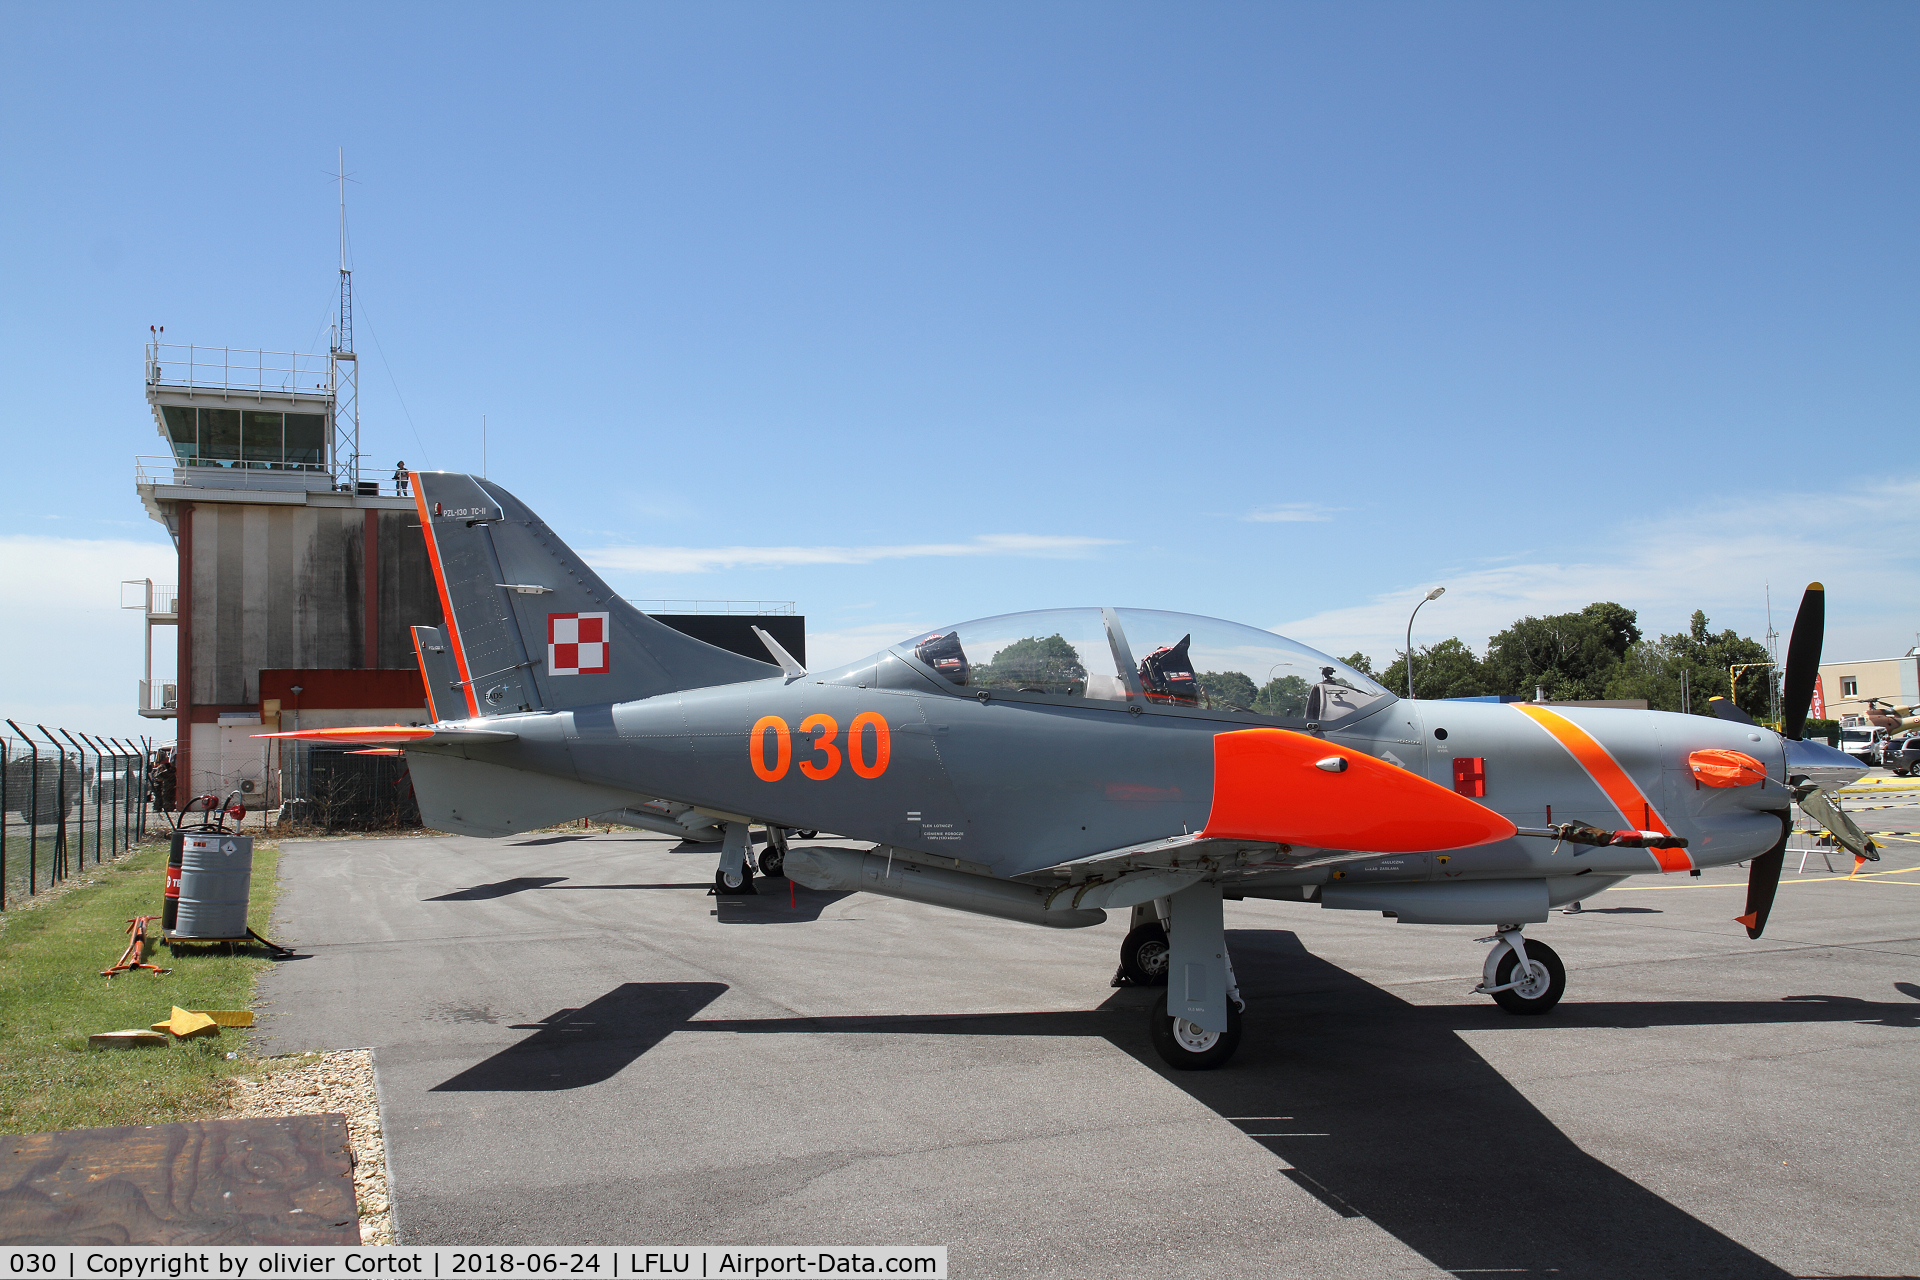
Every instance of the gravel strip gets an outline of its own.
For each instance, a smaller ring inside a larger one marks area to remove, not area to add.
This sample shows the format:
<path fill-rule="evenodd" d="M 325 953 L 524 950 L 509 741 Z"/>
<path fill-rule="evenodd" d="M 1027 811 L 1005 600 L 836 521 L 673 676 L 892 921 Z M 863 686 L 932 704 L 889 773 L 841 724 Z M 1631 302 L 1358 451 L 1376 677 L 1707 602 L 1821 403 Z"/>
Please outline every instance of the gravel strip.
<path fill-rule="evenodd" d="M 347 1119 L 362 1243 L 372 1245 L 394 1244 L 387 1180 L 387 1167 L 370 1049 L 288 1055 L 268 1060 L 269 1069 L 258 1078 L 235 1077 L 228 1115 L 233 1118 L 266 1117 L 333 1112 L 344 1113 Z"/>

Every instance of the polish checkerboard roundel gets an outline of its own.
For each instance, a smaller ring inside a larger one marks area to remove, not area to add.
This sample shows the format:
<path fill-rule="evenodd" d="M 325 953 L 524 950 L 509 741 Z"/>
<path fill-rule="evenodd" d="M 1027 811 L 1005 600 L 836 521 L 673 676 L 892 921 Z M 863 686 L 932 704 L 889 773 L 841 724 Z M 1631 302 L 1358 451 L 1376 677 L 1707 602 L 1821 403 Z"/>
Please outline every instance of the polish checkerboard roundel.
<path fill-rule="evenodd" d="M 590 613 L 556 613 L 548 615 L 548 674 L 553 676 L 603 674 L 610 672 L 610 649 L 609 614 L 605 612 Z"/>

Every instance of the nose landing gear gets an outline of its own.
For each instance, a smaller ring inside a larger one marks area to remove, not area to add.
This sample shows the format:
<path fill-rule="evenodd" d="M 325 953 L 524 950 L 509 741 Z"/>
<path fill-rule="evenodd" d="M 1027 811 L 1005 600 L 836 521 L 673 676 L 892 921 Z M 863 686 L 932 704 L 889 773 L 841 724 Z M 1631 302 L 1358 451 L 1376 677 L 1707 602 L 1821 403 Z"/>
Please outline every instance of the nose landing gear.
<path fill-rule="evenodd" d="M 1563 998 L 1566 982 L 1566 969 L 1555 951 L 1542 941 L 1524 939 L 1521 924 L 1498 926 L 1498 933 L 1476 941 L 1495 944 L 1485 960 L 1482 982 L 1473 989 L 1474 993 L 1491 995 L 1502 1008 L 1516 1015 L 1541 1015 L 1552 1009 Z"/>

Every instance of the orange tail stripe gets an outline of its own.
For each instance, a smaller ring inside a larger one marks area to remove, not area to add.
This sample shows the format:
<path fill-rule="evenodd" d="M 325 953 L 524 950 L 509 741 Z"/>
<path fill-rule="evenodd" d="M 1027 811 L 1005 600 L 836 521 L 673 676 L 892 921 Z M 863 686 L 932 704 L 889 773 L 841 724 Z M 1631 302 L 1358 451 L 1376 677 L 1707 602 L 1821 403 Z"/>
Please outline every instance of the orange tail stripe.
<path fill-rule="evenodd" d="M 1598 785 L 1619 811 L 1628 828 L 1639 828 L 1644 818 L 1650 828 L 1663 834 L 1674 834 L 1630 776 L 1596 739 L 1570 720 L 1544 707 L 1524 704 L 1514 704 L 1519 711 L 1533 719 L 1563 746 Z M 1690 869 L 1694 864 L 1685 849 L 1650 849 L 1662 873 Z"/>
<path fill-rule="evenodd" d="M 411 741 L 433 737 L 434 731 L 427 727 L 394 725 L 381 727 L 349 727 L 303 730 L 257 735 L 252 737 L 327 742 L 371 743 L 395 741 Z"/>
<path fill-rule="evenodd" d="M 431 565 L 442 605 L 452 649 L 461 678 L 462 691 L 470 716 L 479 718 L 478 706 L 459 633 L 458 625 L 446 586 L 444 570 L 438 553 L 436 532 L 421 487 L 419 473 L 410 473 L 412 488 Z"/>

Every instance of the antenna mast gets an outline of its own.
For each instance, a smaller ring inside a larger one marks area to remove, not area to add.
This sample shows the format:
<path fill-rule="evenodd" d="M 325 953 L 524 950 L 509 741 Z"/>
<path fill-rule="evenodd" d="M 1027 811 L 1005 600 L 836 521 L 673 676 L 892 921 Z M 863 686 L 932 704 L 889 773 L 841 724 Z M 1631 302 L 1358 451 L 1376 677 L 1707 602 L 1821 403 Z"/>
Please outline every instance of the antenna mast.
<path fill-rule="evenodd" d="M 344 194 L 344 148 L 339 151 L 337 175 L 339 197 L 340 295 L 339 310 L 330 352 L 335 394 L 335 475 L 344 461 L 349 491 L 358 491 L 359 425 L 357 390 L 357 359 L 353 349 L 351 272 L 347 257 L 346 209 Z"/>

